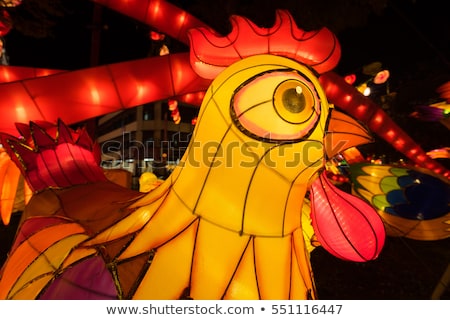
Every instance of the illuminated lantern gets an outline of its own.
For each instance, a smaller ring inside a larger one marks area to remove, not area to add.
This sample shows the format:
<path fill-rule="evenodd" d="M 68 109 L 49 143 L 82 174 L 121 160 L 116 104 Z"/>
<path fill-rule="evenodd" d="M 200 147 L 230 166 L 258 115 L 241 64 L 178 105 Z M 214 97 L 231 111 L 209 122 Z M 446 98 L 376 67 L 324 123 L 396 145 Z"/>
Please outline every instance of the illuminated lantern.
<path fill-rule="evenodd" d="M 153 31 L 150 31 L 149 35 L 151 39 L 152 40 L 157 41 L 161 41 L 165 39 L 165 35 L 164 34 Z"/>
<path fill-rule="evenodd" d="M 443 147 L 445 148 L 440 148 L 431 150 L 427 152 L 427 155 L 434 159 L 439 158 L 450 159 L 450 147 Z"/>
<path fill-rule="evenodd" d="M 4 36 L 9 33 L 12 27 L 12 23 L 11 18 L 9 14 L 6 10 L 1 10 L 0 13 L 0 37 Z"/>
<path fill-rule="evenodd" d="M 14 7 L 20 5 L 22 2 L 22 0 L 2 0 L 1 4 L 6 7 Z"/>
<path fill-rule="evenodd" d="M 142 192 L 149 192 L 159 186 L 163 181 L 163 180 L 158 179 L 158 177 L 152 172 L 146 172 L 142 173 L 139 179 L 139 191 Z"/>
<path fill-rule="evenodd" d="M 353 85 L 355 83 L 356 79 L 356 75 L 354 74 L 349 74 L 351 75 L 346 75 L 344 78 L 344 79 L 348 84 Z"/>
<path fill-rule="evenodd" d="M 168 102 L 168 107 L 170 111 L 174 111 L 178 109 L 178 104 L 177 100 L 171 99 L 169 99 Z"/>
<path fill-rule="evenodd" d="M 341 52 L 340 46 L 335 36 L 329 29 L 325 28 L 312 32 L 300 31 L 295 25 L 290 30 L 287 24 L 283 26 L 282 22 L 291 19 L 289 13 L 284 10 L 278 10 L 273 28 L 261 28 L 241 17 L 235 16 L 230 17 L 233 28 L 233 38 L 220 36 L 206 28 L 197 28 L 188 31 L 194 48 L 191 52 L 191 65 L 202 78 L 213 79 L 228 65 L 245 57 L 264 53 L 284 56 L 309 65 L 315 70 L 320 73 L 335 67 L 339 61 Z M 308 55 L 301 47 L 308 48 Z"/>
<path fill-rule="evenodd" d="M 2 221 L 4 225 L 8 225 L 10 221 L 11 215 L 14 211 L 22 211 L 32 196 L 32 192 L 29 187 L 28 184 L 21 181 L 21 175 L 20 171 L 14 162 L 10 158 L 3 148 L 0 148 L 0 212 Z"/>
<path fill-rule="evenodd" d="M 353 193 L 371 204 L 382 218 L 389 236 L 399 236 L 419 240 L 438 240 L 450 237 L 449 225 L 450 221 L 450 183 L 445 179 L 432 173 L 428 170 L 419 168 L 399 167 L 388 165 L 379 165 L 364 163 L 356 163 L 349 167 Z"/>
<path fill-rule="evenodd" d="M 440 97 L 444 99 L 446 99 L 447 102 L 450 103 L 450 81 L 448 81 L 441 85 L 436 89 L 437 93 L 439 93 Z"/>
<path fill-rule="evenodd" d="M 372 206 L 362 200 L 339 189 L 331 183 L 324 172 L 312 185 L 311 192 L 311 200 L 312 204 L 311 213 L 312 224 L 316 235 L 321 245 L 329 252 L 335 256 L 344 260 L 348 260 L 358 262 L 364 262 L 377 258 L 383 247 L 385 239 L 385 229 L 382 221 Z"/>
<path fill-rule="evenodd" d="M 160 49 L 159 54 L 161 56 L 168 55 L 170 53 L 168 47 L 166 45 L 162 45 Z"/>
<path fill-rule="evenodd" d="M 181 117 L 178 109 L 175 110 L 171 112 L 171 116 L 175 124 L 179 124 L 181 120 Z"/>
<path fill-rule="evenodd" d="M 361 153 L 356 147 L 352 147 L 342 151 L 342 155 L 348 164 L 356 163 L 360 162 L 364 162 L 365 160 L 364 156 Z"/>
<path fill-rule="evenodd" d="M 24 171 L 24 175 L 27 182 L 31 189 L 35 191 L 44 189 L 48 187 L 66 187 L 74 184 L 87 183 L 91 181 L 105 181 L 106 179 L 102 170 L 99 165 L 99 161 L 100 153 L 98 145 L 93 142 L 85 130 L 76 133 L 60 121 L 56 127 L 46 123 L 47 128 L 40 126 L 35 123 L 31 123 L 30 127 L 24 125 L 18 124 L 18 130 L 21 132 L 24 139 L 17 139 L 16 137 L 6 134 L 1 134 L 0 136 L 4 147 L 16 165 Z M 33 136 L 33 140 L 29 141 L 31 136 Z M 35 149 L 30 148 L 30 143 L 33 148 Z"/>
<path fill-rule="evenodd" d="M 347 83 L 339 76 L 333 72 L 328 72 L 318 77 L 330 101 L 362 122 L 367 124 L 370 129 L 391 144 L 397 150 L 402 153 L 418 165 L 422 167 L 433 171 L 447 178 L 450 178 L 450 171 L 446 167 L 427 156 L 424 150 L 407 134 L 376 104 L 370 99 L 361 94 L 352 86 Z"/>
<path fill-rule="evenodd" d="M 25 261 L 20 255 L 22 250 L 13 250 L 0 281 L 0 299 L 48 297 L 85 297 L 92 288 L 83 282 L 75 288 L 68 287 L 77 276 L 97 281 L 92 275 L 101 274 L 94 298 L 147 299 L 311 299 L 317 298 L 309 257 L 310 247 L 306 244 L 302 224 L 302 204 L 309 187 L 325 163 L 326 154 L 338 153 L 341 149 L 333 147 L 331 130 L 342 117 L 330 107 L 313 68 L 323 71 L 333 67 L 339 57 L 339 49 L 334 36 L 328 31 L 307 33 L 306 39 L 297 36 L 305 34 L 296 27 L 287 12 L 278 12 L 278 24 L 272 34 L 261 28 L 256 30 L 247 28 L 250 22 L 240 18 L 239 50 L 249 55 L 236 61 L 234 53 L 230 60 L 218 50 L 210 49 L 220 57 L 210 57 L 224 68 L 213 81 L 205 96 L 192 137 L 192 142 L 169 178 L 148 194 L 133 192 L 109 181 L 75 181 L 68 187 L 51 188 L 29 178 L 41 190 L 30 202 L 24 219 L 38 222 L 34 214 L 58 220 L 60 216 L 75 224 L 66 227 L 67 234 L 51 237 Z M 54 163 L 54 158 L 67 159 L 67 154 L 57 154 L 61 144 L 79 145 L 79 140 L 70 136 L 65 126 L 58 125 L 59 134 L 53 136 L 34 124 L 30 133 L 37 146 L 27 148 L 16 140 L 2 139 L 26 157 L 29 167 L 45 159 L 55 171 L 55 179 L 63 173 L 76 175 L 80 173 L 77 168 L 72 174 Z M 25 267 L 37 259 L 44 259 L 54 241 L 61 243 L 54 262 L 43 266 L 58 268 L 43 275 L 43 269 Z M 75 158 L 68 162 L 74 168 L 83 163 L 97 171 L 92 155 L 82 153 L 85 157 Z M 354 136 L 366 136 L 367 132 L 353 120 L 344 118 Z M 192 36 L 194 50 L 210 53 L 208 42 L 198 42 Z M 27 276 L 34 286 L 23 285 L 15 280 L 19 274 L 28 271 Z M 40 228 L 39 240 L 52 230 Z M 291 49 L 289 43 L 301 43 L 298 51 Z M 200 36 L 216 40 L 215 35 L 210 32 Z M 262 54 L 252 51 L 252 45 L 263 49 Z M 106 265 L 113 275 L 103 277 Z M 76 242 L 71 236 L 76 229 L 79 235 Z M 13 263 L 23 261 L 18 272 Z M 36 242 L 29 235 L 24 244 Z M 307 157 L 295 158 L 307 150 Z M 85 268 L 84 261 L 91 261 L 90 268 Z M 28 172 L 22 167 L 25 174 L 33 176 L 34 170 Z M 200 71 L 211 75 L 202 65 Z M 210 64 L 213 73 L 217 70 L 215 65 Z M 117 290 L 112 291 L 111 278 Z M 253 38 L 251 47 L 245 42 Z M 171 65 L 178 65 L 172 56 Z M 273 52 L 267 52 L 268 42 Z M 48 159 L 39 153 L 49 153 Z M 88 143 L 87 151 L 93 151 Z"/>
<path fill-rule="evenodd" d="M 381 84 L 385 83 L 388 79 L 390 75 L 389 71 L 387 70 L 382 70 L 375 75 L 373 79 L 373 83 L 377 84 Z"/>
<path fill-rule="evenodd" d="M 62 119 L 69 125 L 97 116 L 176 96 L 178 100 L 194 105 L 200 105 L 204 92 L 210 83 L 210 79 L 201 78 L 191 69 L 189 53 L 178 53 L 164 56 L 125 62 L 55 75 L 51 77 L 33 78 L 61 71 L 18 67 L 0 68 L 0 82 L 9 82 L 0 86 L 0 95 L 3 102 L 0 106 L 4 120 L 0 124 L 0 131 L 15 134 L 14 123 L 40 119 Z M 144 23 L 186 44 L 189 42 L 187 30 L 193 27 L 210 28 L 188 13 L 165 1 L 128 1 L 93 0 L 98 3 Z M 373 102 L 361 101 L 355 89 L 347 90 L 339 76 L 328 72 L 320 77 L 330 101 L 366 124 L 376 133 L 391 125 L 392 120 L 377 106 Z M 303 61 L 311 61 L 311 66 L 330 70 L 335 66 L 340 54 L 339 44 L 334 36 L 325 29 L 315 34 L 302 31 L 294 32 L 294 36 L 304 45 L 315 47 L 310 53 L 310 57 L 302 57 Z M 439 174 L 450 177 L 450 171 L 427 156 L 404 132 L 400 132 L 401 141 L 392 146 L 406 155 L 410 146 L 419 151 L 410 160 Z M 285 44 L 275 45 L 280 32 L 275 27 L 268 30 L 276 35 L 270 35 L 271 54 L 289 55 Z M 364 67 L 364 73 L 374 76 L 381 71 L 381 63 L 374 63 Z M 218 46 L 215 50 L 220 51 L 222 40 L 226 46 L 229 40 L 217 36 Z M 251 25 L 248 29 L 257 31 L 262 29 Z M 330 50 L 330 58 L 320 52 Z M 60 108 L 70 102 L 71 108 Z M 440 90 L 445 96 L 445 83 Z M 425 161 L 418 160 L 424 156 Z"/>
<path fill-rule="evenodd" d="M 444 109 L 438 108 L 428 105 L 417 105 L 419 106 L 415 106 L 415 111 L 410 114 L 410 116 L 423 121 L 435 122 L 443 119 L 447 116 Z"/>
<path fill-rule="evenodd" d="M 171 112 L 171 116 L 175 124 L 179 124 L 181 121 L 181 116 L 179 112 L 177 100 L 171 99 L 169 99 L 168 102 L 169 109 Z"/>

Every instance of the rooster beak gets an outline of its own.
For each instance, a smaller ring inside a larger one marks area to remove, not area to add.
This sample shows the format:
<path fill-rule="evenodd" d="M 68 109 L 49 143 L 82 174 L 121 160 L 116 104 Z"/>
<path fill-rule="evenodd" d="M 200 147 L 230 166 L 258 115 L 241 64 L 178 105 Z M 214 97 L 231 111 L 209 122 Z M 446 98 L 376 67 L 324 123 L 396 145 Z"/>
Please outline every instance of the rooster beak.
<path fill-rule="evenodd" d="M 345 150 L 352 147 L 373 142 L 374 141 L 367 128 L 353 118 L 335 109 L 331 109 L 331 113 L 324 140 L 325 150 L 328 159 Z"/>

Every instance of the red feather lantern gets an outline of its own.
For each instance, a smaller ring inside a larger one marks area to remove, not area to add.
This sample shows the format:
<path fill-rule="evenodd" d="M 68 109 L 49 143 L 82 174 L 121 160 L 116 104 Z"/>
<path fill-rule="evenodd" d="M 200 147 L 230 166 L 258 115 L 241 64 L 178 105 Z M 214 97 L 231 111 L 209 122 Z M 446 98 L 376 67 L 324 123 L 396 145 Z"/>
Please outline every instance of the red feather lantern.
<path fill-rule="evenodd" d="M 363 262 L 376 259 L 384 245 L 385 237 L 385 231 L 383 222 L 373 207 L 361 199 L 356 197 L 341 190 L 332 184 L 326 177 L 326 171 L 312 184 L 311 191 L 311 215 L 312 223 L 316 236 L 323 247 L 329 252 L 340 259 L 358 262 Z"/>

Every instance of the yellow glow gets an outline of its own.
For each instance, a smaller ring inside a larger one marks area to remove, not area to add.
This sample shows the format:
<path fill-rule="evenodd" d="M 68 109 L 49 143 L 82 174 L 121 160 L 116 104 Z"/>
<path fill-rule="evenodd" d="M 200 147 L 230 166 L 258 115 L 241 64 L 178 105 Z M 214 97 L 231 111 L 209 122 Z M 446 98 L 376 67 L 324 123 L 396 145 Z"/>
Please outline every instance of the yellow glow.
<path fill-rule="evenodd" d="M 27 117 L 26 108 L 22 105 L 18 105 L 15 107 L 16 117 L 18 120 L 18 122 L 27 122 Z"/>
<path fill-rule="evenodd" d="M 180 27 L 184 24 L 186 17 L 186 12 L 184 11 L 180 14 L 179 14 L 176 20 L 179 27 L 180 25 Z"/>
<path fill-rule="evenodd" d="M 152 11 L 153 16 L 155 16 L 159 13 L 160 9 L 160 1 L 153 1 L 153 5 L 151 9 Z"/>
<path fill-rule="evenodd" d="M 144 97 L 147 93 L 148 90 L 147 90 L 146 86 L 144 86 L 141 84 L 137 84 L 136 89 L 137 87 L 137 93 L 136 95 L 138 99 L 142 99 L 142 97 Z"/>
<path fill-rule="evenodd" d="M 3 77 L 5 80 L 5 82 L 7 82 L 11 81 L 11 77 L 9 71 L 5 68 L 1 69 L 3 70 Z"/>
<path fill-rule="evenodd" d="M 100 94 L 97 88 L 92 88 L 90 92 L 91 94 L 92 104 L 97 105 L 101 104 L 100 103 Z"/>

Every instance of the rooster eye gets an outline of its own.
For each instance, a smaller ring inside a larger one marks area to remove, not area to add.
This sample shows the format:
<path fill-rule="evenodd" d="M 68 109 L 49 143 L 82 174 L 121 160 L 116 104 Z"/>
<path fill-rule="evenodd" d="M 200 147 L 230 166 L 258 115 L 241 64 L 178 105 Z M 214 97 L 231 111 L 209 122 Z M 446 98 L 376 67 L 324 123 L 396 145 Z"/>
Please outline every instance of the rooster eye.
<path fill-rule="evenodd" d="M 277 70 L 257 75 L 239 88 L 233 96 L 231 112 L 235 123 L 241 131 L 250 136 L 268 141 L 297 140 L 304 138 L 313 130 L 320 114 L 320 102 L 314 86 L 307 76 L 296 71 L 283 71 Z"/>
<path fill-rule="evenodd" d="M 305 98 L 302 94 L 302 90 L 300 86 L 296 86 L 295 88 L 289 88 L 282 92 L 282 102 L 285 109 L 292 113 L 297 113 L 302 111 L 305 107 Z"/>
<path fill-rule="evenodd" d="M 273 103 L 275 110 L 279 116 L 287 122 L 293 124 L 300 124 L 306 122 L 314 114 L 315 108 L 315 101 L 314 96 L 309 87 L 302 82 L 297 80 L 288 80 L 281 83 L 275 90 L 273 97 Z"/>

